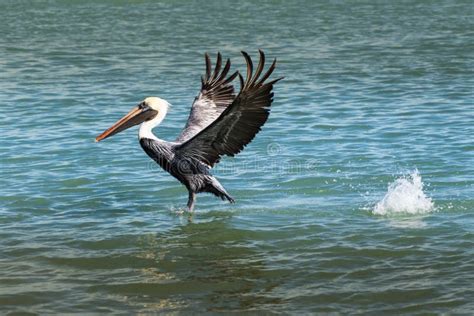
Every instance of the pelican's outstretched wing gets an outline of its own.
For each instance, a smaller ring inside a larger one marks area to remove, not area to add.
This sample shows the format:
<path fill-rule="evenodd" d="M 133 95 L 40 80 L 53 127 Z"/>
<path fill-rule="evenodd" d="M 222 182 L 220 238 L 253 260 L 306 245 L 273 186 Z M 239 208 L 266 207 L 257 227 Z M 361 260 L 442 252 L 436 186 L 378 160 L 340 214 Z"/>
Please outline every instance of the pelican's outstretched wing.
<path fill-rule="evenodd" d="M 238 74 L 235 72 L 227 78 L 226 77 L 230 69 L 231 64 L 229 58 L 221 72 L 222 62 L 222 57 L 220 53 L 217 54 L 217 59 L 215 67 L 213 71 L 209 55 L 205 53 L 206 68 L 206 72 L 205 76 L 201 77 L 201 90 L 199 94 L 194 100 L 188 120 L 185 127 L 176 140 L 178 142 L 185 142 L 201 131 L 214 121 L 232 102 L 235 98 L 234 89 L 231 83 Z"/>
<path fill-rule="evenodd" d="M 260 60 L 254 75 L 252 61 L 247 53 L 242 52 L 247 64 L 247 74 L 245 79 L 239 74 L 241 86 L 240 92 L 233 102 L 223 111 L 219 117 L 203 130 L 176 148 L 176 153 L 184 157 L 196 159 L 212 167 L 219 159 L 223 155 L 233 156 L 241 151 L 255 136 L 260 131 L 261 127 L 266 121 L 269 114 L 273 96 L 272 89 L 274 84 L 282 78 L 267 82 L 266 81 L 275 69 L 276 59 L 262 77 L 260 77 L 264 68 L 265 56 L 263 52 L 259 50 L 260 56 Z"/>

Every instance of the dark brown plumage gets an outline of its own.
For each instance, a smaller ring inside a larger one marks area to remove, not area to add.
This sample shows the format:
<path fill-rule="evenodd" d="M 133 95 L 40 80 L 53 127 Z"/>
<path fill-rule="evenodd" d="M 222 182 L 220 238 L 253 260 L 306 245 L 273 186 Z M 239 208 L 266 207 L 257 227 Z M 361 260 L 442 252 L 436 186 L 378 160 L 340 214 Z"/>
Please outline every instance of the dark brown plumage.
<path fill-rule="evenodd" d="M 191 157 L 200 161 L 212 167 L 219 159 L 223 155 L 233 156 L 241 151 L 254 138 L 268 118 L 273 96 L 272 89 L 274 84 L 283 78 L 281 78 L 265 83 L 265 80 L 271 75 L 275 68 L 276 62 L 276 58 L 262 78 L 259 78 L 263 70 L 265 61 L 265 54 L 260 50 L 260 60 L 255 74 L 253 74 L 253 65 L 251 59 L 247 53 L 242 52 L 246 60 L 247 66 L 247 73 L 245 81 L 240 73 L 241 91 L 229 106 L 222 112 L 218 118 L 197 134 L 180 145 L 176 149 L 176 153 L 181 156 Z"/>
<path fill-rule="evenodd" d="M 235 98 L 234 88 L 231 84 L 239 72 L 235 72 L 231 75 L 226 77 L 230 69 L 231 64 L 229 59 L 227 59 L 224 69 L 220 72 L 222 60 L 221 53 L 217 54 L 216 66 L 212 74 L 212 67 L 209 55 L 205 53 L 206 69 L 206 75 L 201 78 L 201 90 L 199 94 L 194 100 L 188 120 L 185 127 L 176 140 L 178 142 L 183 142 L 191 138 L 215 120 Z"/>

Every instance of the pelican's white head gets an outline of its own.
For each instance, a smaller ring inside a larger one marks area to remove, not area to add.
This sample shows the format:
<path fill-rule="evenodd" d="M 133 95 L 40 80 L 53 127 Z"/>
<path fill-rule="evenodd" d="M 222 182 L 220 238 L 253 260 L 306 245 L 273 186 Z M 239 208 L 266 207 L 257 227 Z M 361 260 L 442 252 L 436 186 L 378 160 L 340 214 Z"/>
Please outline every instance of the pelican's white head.
<path fill-rule="evenodd" d="M 169 107 L 169 103 L 165 100 L 157 97 L 146 97 L 142 103 L 144 107 L 147 107 L 157 112 L 157 114 L 152 118 L 143 122 L 140 127 L 139 132 L 139 139 L 146 138 L 153 139 L 157 139 L 155 135 L 152 133 L 152 129 L 157 126 L 162 122 L 166 115 Z"/>
<path fill-rule="evenodd" d="M 139 132 L 139 138 L 145 138 L 158 139 L 152 134 L 151 130 L 158 125 L 159 125 L 166 115 L 168 110 L 169 104 L 166 100 L 156 97 L 147 97 L 126 115 L 112 126 L 96 138 L 96 141 L 99 141 L 122 131 L 136 125 L 141 124 Z"/>
<path fill-rule="evenodd" d="M 170 105 L 167 101 L 158 97 L 146 97 L 142 102 L 143 105 L 149 107 L 154 110 L 158 112 L 162 112 L 167 113 L 169 105 Z"/>

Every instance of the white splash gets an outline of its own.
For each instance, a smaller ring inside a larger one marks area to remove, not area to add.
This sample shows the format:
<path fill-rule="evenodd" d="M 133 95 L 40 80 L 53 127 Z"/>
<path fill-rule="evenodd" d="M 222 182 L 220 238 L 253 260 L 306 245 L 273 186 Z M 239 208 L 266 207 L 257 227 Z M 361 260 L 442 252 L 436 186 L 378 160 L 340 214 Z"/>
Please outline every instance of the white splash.
<path fill-rule="evenodd" d="M 389 185 L 388 190 L 383 199 L 376 204 L 372 212 L 376 215 L 387 215 L 404 213 L 407 214 L 422 214 L 427 213 L 433 210 L 434 206 L 432 199 L 426 196 L 423 190 L 423 183 L 418 171 L 416 169 L 410 176 L 399 178 Z"/>

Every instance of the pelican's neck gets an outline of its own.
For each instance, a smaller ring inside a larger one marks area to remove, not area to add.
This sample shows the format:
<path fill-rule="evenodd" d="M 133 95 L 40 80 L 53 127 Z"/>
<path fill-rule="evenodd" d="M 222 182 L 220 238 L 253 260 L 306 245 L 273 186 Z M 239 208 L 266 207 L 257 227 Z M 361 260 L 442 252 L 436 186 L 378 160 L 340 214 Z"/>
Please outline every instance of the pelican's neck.
<path fill-rule="evenodd" d="M 155 136 L 152 131 L 152 129 L 161 123 L 165 117 L 168 111 L 164 110 L 160 110 L 154 119 L 144 122 L 140 125 L 139 132 L 139 140 L 143 138 L 146 138 L 156 140 L 161 140 Z"/>

